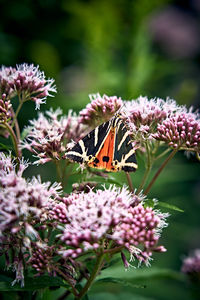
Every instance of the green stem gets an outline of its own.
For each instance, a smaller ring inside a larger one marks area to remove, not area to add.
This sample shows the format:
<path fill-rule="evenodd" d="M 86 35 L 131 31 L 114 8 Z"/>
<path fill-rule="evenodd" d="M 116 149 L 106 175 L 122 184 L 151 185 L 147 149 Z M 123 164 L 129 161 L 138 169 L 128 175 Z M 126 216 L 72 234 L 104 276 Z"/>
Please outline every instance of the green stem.
<path fill-rule="evenodd" d="M 153 155 L 155 155 L 159 147 L 160 143 L 160 141 L 156 141 L 155 144 L 154 148 L 152 152 Z"/>
<path fill-rule="evenodd" d="M 89 278 L 85 285 L 79 294 L 75 299 L 79 299 L 83 298 L 83 297 L 88 291 L 88 290 L 92 284 L 102 267 L 103 260 L 105 255 L 103 252 L 102 254 L 100 254 L 97 258 L 97 260 L 92 273 Z"/>
<path fill-rule="evenodd" d="M 165 160 L 158 170 L 149 184 L 144 192 L 144 194 L 148 194 L 152 186 L 156 180 L 158 176 L 159 176 L 161 172 L 170 160 L 172 159 L 179 149 L 178 147 L 176 150 L 175 148 Z"/>
<path fill-rule="evenodd" d="M 68 178 L 72 175 L 71 171 L 72 172 L 73 167 L 72 163 L 70 166 L 68 163 L 66 163 L 63 170 L 62 179 L 63 186 L 64 188 L 67 184 L 68 182 Z M 66 173 L 67 167 L 68 169 L 67 175 Z"/>
<path fill-rule="evenodd" d="M 71 291 L 76 298 L 78 295 L 78 291 L 74 288 L 73 284 L 72 286 L 66 275 L 58 268 L 54 267 L 54 270 L 61 275 L 70 286 L 71 287 Z"/>
<path fill-rule="evenodd" d="M 19 159 L 21 157 L 21 153 L 19 149 L 18 144 L 17 138 L 12 128 L 8 123 L 5 123 L 0 125 L 4 127 L 7 129 L 10 134 L 13 144 L 15 150 L 16 156 Z"/>
<path fill-rule="evenodd" d="M 130 174 L 127 172 L 125 172 L 127 178 L 129 189 L 131 192 L 134 192 L 134 188 L 132 182 Z"/>
<path fill-rule="evenodd" d="M 140 192 L 143 188 L 145 184 L 151 170 L 152 166 L 152 160 L 150 151 L 149 146 L 147 141 L 146 145 L 147 157 L 147 164 L 145 172 L 139 187 L 138 186 L 137 194 L 141 193 Z"/>
<path fill-rule="evenodd" d="M 157 160 L 166 155 L 170 150 L 170 148 L 168 148 L 159 155 L 154 159 Z"/>
<path fill-rule="evenodd" d="M 25 101 L 20 100 L 19 104 L 15 113 L 11 127 L 13 128 L 17 119 L 19 113 L 24 102 Z"/>
<path fill-rule="evenodd" d="M 200 154 L 196 152 L 196 157 L 200 162 Z"/>
<path fill-rule="evenodd" d="M 18 142 L 20 141 L 20 130 L 17 118 L 15 117 L 15 113 L 12 107 L 11 108 L 13 119 L 15 119 L 15 125 L 14 123 L 15 129 L 15 130 Z"/>
<path fill-rule="evenodd" d="M 114 254 L 120 252 L 121 252 L 121 250 L 125 247 L 123 246 L 119 246 L 117 247 L 116 247 L 112 249 L 108 249 L 104 250 L 104 253 L 107 254 Z"/>
<path fill-rule="evenodd" d="M 60 165 L 60 161 L 56 159 L 54 159 L 55 165 L 56 165 L 56 169 L 57 173 L 58 181 L 60 181 L 63 187 L 62 176 L 62 171 Z"/>

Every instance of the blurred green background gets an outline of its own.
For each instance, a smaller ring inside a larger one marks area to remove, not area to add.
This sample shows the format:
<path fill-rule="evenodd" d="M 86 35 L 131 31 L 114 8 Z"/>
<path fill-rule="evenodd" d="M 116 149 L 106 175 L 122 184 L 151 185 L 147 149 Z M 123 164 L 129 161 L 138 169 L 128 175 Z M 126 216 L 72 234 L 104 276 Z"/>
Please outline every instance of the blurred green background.
<path fill-rule="evenodd" d="M 150 97 L 173 98 L 180 104 L 185 104 L 189 106 L 199 107 L 200 51 L 200 0 L 185 1 L 153 0 L 97 0 L 91 1 L 71 0 L 20 0 L 0 0 L 0 63 L 7 66 L 13 66 L 24 62 L 38 64 L 48 77 L 55 78 L 58 92 L 55 98 L 49 98 L 46 105 L 42 105 L 41 110 L 45 110 L 50 107 L 61 107 L 65 114 L 70 107 L 79 112 L 88 102 L 88 94 L 97 93 L 120 96 L 124 99 L 132 99 L 141 95 Z M 144 300 L 151 299 L 193 299 L 192 287 L 185 279 L 170 275 L 165 271 L 163 276 L 156 274 L 157 268 L 169 269 L 180 272 L 182 259 L 191 249 L 200 248 L 200 187 L 199 164 L 193 156 L 187 159 L 184 153 L 179 153 L 162 174 L 152 190 L 151 195 L 165 202 L 176 205 L 183 209 L 184 213 L 170 211 L 169 227 L 164 230 L 162 237 L 162 242 L 168 249 L 168 253 L 155 255 L 152 267 L 145 272 L 132 269 L 125 273 L 122 264 L 119 273 L 120 277 L 132 276 L 132 281 L 147 285 L 145 289 L 129 287 L 118 284 L 112 285 L 107 283 L 94 286 L 90 293 L 90 299 L 100 300 L 105 299 L 111 300 L 132 299 Z M 20 123 L 21 127 L 27 124 L 28 120 L 36 117 L 34 103 L 25 103 L 23 111 L 20 115 Z M 49 174 L 40 168 L 34 167 L 31 172 L 42 173 L 43 180 L 48 179 Z M 46 291 L 42 299 L 55 299 L 58 292 Z M 138 183 L 144 170 L 142 166 L 137 175 L 132 176 L 133 182 Z M 12 294 L 7 294 L 6 299 L 14 299 Z"/>

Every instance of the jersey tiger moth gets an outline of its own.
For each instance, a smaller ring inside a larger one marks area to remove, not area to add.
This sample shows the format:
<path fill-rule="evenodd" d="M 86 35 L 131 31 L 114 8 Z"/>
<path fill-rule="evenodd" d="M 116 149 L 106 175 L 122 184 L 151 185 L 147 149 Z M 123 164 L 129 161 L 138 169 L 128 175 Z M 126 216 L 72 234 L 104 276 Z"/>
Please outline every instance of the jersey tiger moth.
<path fill-rule="evenodd" d="M 83 163 L 88 166 L 99 169 L 105 169 L 106 171 L 113 172 L 121 171 L 122 170 L 126 172 L 134 172 L 137 168 L 137 164 L 135 154 L 135 150 L 132 145 L 131 140 L 127 129 L 122 119 L 120 114 L 118 113 L 110 120 L 104 123 L 97 127 L 89 133 L 74 146 L 71 150 L 66 153 L 66 157 L 71 160 L 82 164 Z"/>

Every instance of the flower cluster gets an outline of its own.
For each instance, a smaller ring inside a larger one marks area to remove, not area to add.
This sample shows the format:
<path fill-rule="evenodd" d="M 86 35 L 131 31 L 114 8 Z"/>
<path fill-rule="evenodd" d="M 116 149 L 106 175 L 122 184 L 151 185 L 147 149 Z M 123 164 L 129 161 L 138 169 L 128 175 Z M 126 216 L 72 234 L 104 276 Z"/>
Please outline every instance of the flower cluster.
<path fill-rule="evenodd" d="M 19 160 L 13 160 L 10 155 L 5 155 L 4 153 L 0 153 L 0 238 L 1 250 L 6 256 L 7 266 L 16 271 L 16 278 L 14 282 L 19 281 L 23 284 L 24 274 L 23 276 L 24 266 L 24 252 L 28 250 L 31 254 L 31 240 L 40 240 L 38 229 L 35 226 L 41 222 L 45 208 L 50 206 L 52 202 L 59 197 L 61 190 L 59 183 L 51 185 L 50 181 L 42 184 L 40 178 L 33 177 L 32 180 L 25 180 L 22 176 L 24 171 L 27 167 L 28 164 L 23 161 L 19 162 Z M 10 258 L 8 252 L 11 248 L 12 252 L 12 256 Z"/>
<path fill-rule="evenodd" d="M 28 236 L 36 234 L 32 226 L 33 223 L 41 217 L 42 212 L 42 208 L 47 206 L 49 202 L 59 197 L 60 191 L 61 189 L 59 184 L 51 184 L 50 182 L 42 183 L 39 177 L 37 178 L 33 177 L 31 181 L 26 181 L 22 176 L 27 164 L 22 161 L 19 163 L 13 161 L 10 156 L 0 153 L 0 234 L 2 235 L 4 231 L 9 231 L 14 234 L 18 233 L 23 235 L 24 230 Z"/>
<path fill-rule="evenodd" d="M 89 95 L 89 96 L 91 103 L 89 103 L 86 107 L 86 108 L 81 111 L 80 110 L 81 121 L 82 123 L 90 125 L 91 127 L 95 127 L 100 124 L 104 122 L 109 120 L 121 107 L 123 105 L 123 101 L 115 96 L 110 97 L 106 95 L 101 96 L 100 94 L 91 94 L 93 95 Z"/>
<path fill-rule="evenodd" d="M 185 106 L 178 106 L 176 102 L 170 98 L 165 101 L 163 99 L 157 98 L 153 99 L 149 99 L 141 96 L 135 100 L 129 101 L 124 102 L 124 108 L 122 112 L 124 118 L 128 120 L 129 126 L 131 130 L 134 134 L 139 133 L 145 137 L 149 136 L 156 131 L 157 125 L 171 115 L 186 110 Z"/>
<path fill-rule="evenodd" d="M 165 120 L 160 124 L 158 124 L 157 131 L 153 136 L 157 140 L 163 141 L 171 147 L 176 148 L 174 149 L 181 148 L 195 151 L 200 152 L 200 119 L 198 118 L 198 114 L 190 113 L 181 113 L 170 117 Z"/>
<path fill-rule="evenodd" d="M 74 278 L 74 268 L 69 264 L 69 260 L 68 262 L 61 257 L 59 257 L 58 251 L 58 247 L 57 245 L 53 245 L 49 246 L 46 244 L 38 242 L 32 242 L 31 245 L 32 252 L 30 257 L 27 262 L 27 264 L 31 266 L 37 272 L 37 276 L 41 276 L 41 275 L 46 273 L 47 271 L 50 276 L 58 276 L 60 275 L 59 270 L 61 270 L 60 266 L 62 266 L 62 274 L 64 275 L 64 279 L 70 281 L 72 285 L 76 285 L 76 281 Z"/>
<path fill-rule="evenodd" d="M 4 94 L 1 96 L 0 103 L 0 136 L 2 136 L 6 138 L 8 138 L 9 134 L 5 126 L 5 124 L 11 125 L 12 121 L 13 114 L 12 113 L 12 106 L 10 102 L 10 100 L 6 99 L 6 94 Z"/>
<path fill-rule="evenodd" d="M 16 68 L 12 68 L 2 67 L 0 70 L 0 91 L 2 95 L 4 92 L 9 99 L 18 94 L 20 101 L 24 102 L 28 100 L 34 101 L 36 105 L 36 109 L 40 108 L 40 104 L 44 103 L 47 96 L 52 96 L 51 92 L 56 92 L 56 90 L 53 79 L 46 79 L 44 73 L 39 70 L 39 66 L 30 65 L 26 64 L 16 65 Z"/>
<path fill-rule="evenodd" d="M 137 197 L 131 194 L 124 188 L 120 190 L 116 188 L 111 188 L 107 190 L 98 190 L 95 192 L 91 190 L 88 194 L 82 193 L 73 193 L 67 197 L 66 201 L 56 205 L 52 215 L 55 219 L 65 224 L 64 226 L 63 233 L 60 238 L 70 248 L 62 251 L 64 257 L 76 257 L 80 254 L 92 250 L 96 250 L 104 248 L 105 240 L 109 243 L 114 243 L 119 246 L 125 247 L 140 261 L 148 262 L 148 260 L 152 254 L 152 251 L 165 251 L 164 247 L 156 247 L 159 237 L 159 233 L 162 227 L 166 224 L 164 219 L 168 216 L 155 211 L 151 208 L 145 207 L 138 201 Z M 135 200 L 137 200 L 135 205 Z"/>
<path fill-rule="evenodd" d="M 83 136 L 85 128 L 80 122 L 79 118 L 74 114 L 70 110 L 68 116 L 64 116 L 60 117 L 62 110 L 58 109 L 55 111 L 51 110 L 47 111 L 46 114 L 48 118 L 42 113 L 40 113 L 38 119 L 30 121 L 30 125 L 26 129 L 26 139 L 22 143 L 22 148 L 27 149 L 36 155 L 38 159 L 35 163 L 39 164 L 43 164 L 47 162 L 55 159 L 59 159 L 63 156 L 66 149 L 68 143 L 71 143 L 71 140 L 75 141 L 75 142 Z"/>
<path fill-rule="evenodd" d="M 200 249 L 196 249 L 192 254 L 184 259 L 183 264 L 181 270 L 184 273 L 190 274 L 194 273 L 199 274 L 199 281 L 200 279 Z"/>
<path fill-rule="evenodd" d="M 0 95 L 1 95 L 5 94 L 7 99 L 9 99 L 16 95 L 16 94 L 13 88 L 12 75 L 16 72 L 16 68 L 8 67 L 4 67 L 4 66 L 0 68 Z"/>
<path fill-rule="evenodd" d="M 6 94 L 3 94 L 0 100 L 0 123 L 2 123 L 6 122 L 10 120 L 12 116 L 11 109 L 10 111 L 12 104 L 11 106 L 10 100 L 7 100 L 6 98 Z"/>
<path fill-rule="evenodd" d="M 136 205 L 138 206 L 128 208 L 128 213 L 129 213 L 128 217 L 122 218 L 122 221 L 116 227 L 115 231 L 113 234 L 113 238 L 116 238 L 118 244 L 125 245 L 133 255 L 135 257 L 141 262 L 146 262 L 151 255 L 153 251 L 163 252 L 167 250 L 162 246 L 156 246 L 159 239 L 159 233 L 160 229 L 166 226 L 165 219 L 167 215 L 160 214 L 156 212 L 150 207 L 143 208 L 145 207 L 142 204 Z M 131 247 L 133 246 L 138 247 L 136 246 L 143 245 L 144 249 L 141 251 L 137 249 Z"/>

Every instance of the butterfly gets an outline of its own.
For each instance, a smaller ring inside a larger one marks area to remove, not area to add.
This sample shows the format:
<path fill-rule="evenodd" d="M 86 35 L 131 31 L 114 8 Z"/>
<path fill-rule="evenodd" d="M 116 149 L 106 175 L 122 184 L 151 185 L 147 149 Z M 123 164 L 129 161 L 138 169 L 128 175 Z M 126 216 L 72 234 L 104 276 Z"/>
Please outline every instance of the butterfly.
<path fill-rule="evenodd" d="M 135 149 L 133 148 L 131 139 L 126 126 L 123 121 L 119 112 L 110 120 L 104 123 L 97 127 L 86 135 L 83 139 L 79 140 L 77 144 L 70 150 L 66 153 L 66 157 L 72 161 L 87 165 L 89 167 L 100 169 L 104 169 L 110 172 L 117 172 L 122 170 L 126 172 L 132 172 L 136 171 L 137 167 L 137 163 L 135 155 Z"/>

